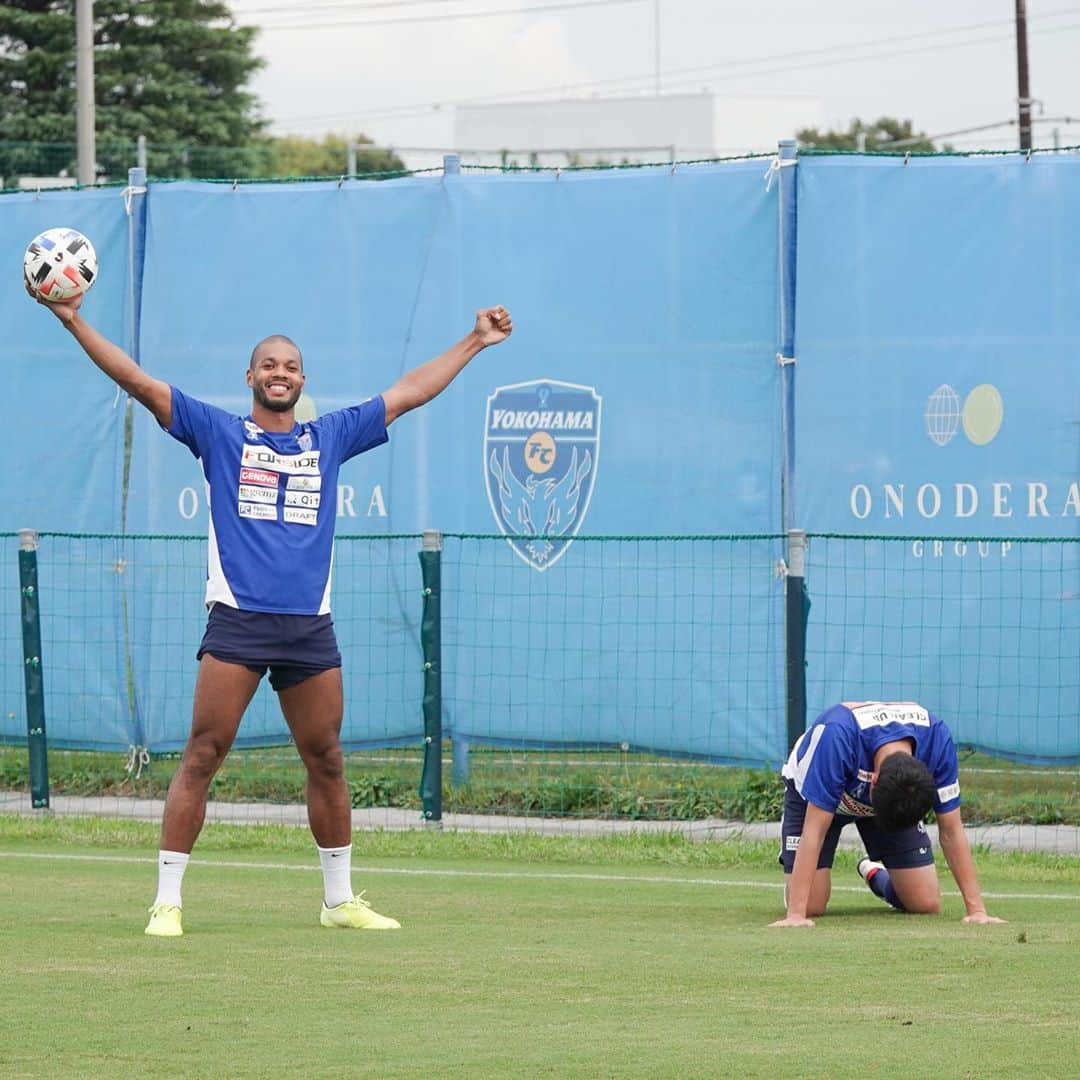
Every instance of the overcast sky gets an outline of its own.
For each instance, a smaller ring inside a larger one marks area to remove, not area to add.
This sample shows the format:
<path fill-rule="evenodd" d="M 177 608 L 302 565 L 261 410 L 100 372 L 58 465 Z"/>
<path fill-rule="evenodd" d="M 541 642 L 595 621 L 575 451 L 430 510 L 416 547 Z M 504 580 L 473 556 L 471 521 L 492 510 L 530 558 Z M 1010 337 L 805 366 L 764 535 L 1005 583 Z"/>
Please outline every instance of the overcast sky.
<path fill-rule="evenodd" d="M 653 93 L 657 77 L 657 10 L 659 14 L 659 82 L 662 93 L 708 89 L 723 95 L 807 95 L 819 101 L 827 124 L 845 128 L 853 117 L 900 116 L 932 135 L 1015 118 L 1017 90 L 1013 0 L 909 0 L 901 5 L 849 0 L 304 0 L 230 0 L 238 21 L 261 28 L 254 49 L 268 64 L 253 82 L 275 134 L 363 133 L 388 146 L 451 148 L 454 103 Z M 1048 122 L 1035 126 L 1036 143 L 1050 145 L 1055 127 L 1062 145 L 1080 144 L 1080 5 L 1061 0 L 1028 0 L 1031 89 L 1047 117 L 1073 117 L 1074 123 Z M 949 138 L 957 148 L 1016 146 L 1015 127 Z M 762 150 L 790 132 L 762 133 Z"/>

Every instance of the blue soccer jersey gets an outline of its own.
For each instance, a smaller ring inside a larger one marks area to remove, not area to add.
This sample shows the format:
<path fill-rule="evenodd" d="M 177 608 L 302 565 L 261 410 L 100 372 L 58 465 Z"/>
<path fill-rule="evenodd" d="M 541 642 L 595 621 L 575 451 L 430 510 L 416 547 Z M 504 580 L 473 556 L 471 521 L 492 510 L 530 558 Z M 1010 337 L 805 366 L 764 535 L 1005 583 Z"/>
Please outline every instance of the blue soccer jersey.
<path fill-rule="evenodd" d="M 210 519 L 206 604 L 220 602 L 242 610 L 292 614 L 328 614 L 329 609 L 338 470 L 342 462 L 387 441 L 384 400 L 378 396 L 281 433 L 264 432 L 250 417 L 242 418 L 190 397 L 173 386 L 171 435 L 186 445 L 201 462 L 209 491 Z"/>
<path fill-rule="evenodd" d="M 849 702 L 830 707 L 796 742 L 781 774 L 792 781 L 802 798 L 828 812 L 855 817 L 871 816 L 870 782 L 875 751 L 883 744 L 905 738 L 914 742 L 913 755 L 927 766 L 935 783 L 934 810 L 940 813 L 956 809 L 960 804 L 957 755 L 950 731 L 942 721 L 915 702 Z"/>

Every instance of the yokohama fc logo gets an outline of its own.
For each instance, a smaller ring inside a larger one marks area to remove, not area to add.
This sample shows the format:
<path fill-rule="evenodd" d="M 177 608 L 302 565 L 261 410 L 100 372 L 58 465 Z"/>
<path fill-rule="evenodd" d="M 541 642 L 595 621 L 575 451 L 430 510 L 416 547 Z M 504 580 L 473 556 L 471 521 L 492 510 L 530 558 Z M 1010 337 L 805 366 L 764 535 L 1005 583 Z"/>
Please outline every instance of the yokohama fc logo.
<path fill-rule="evenodd" d="M 545 571 L 560 559 L 582 527 L 595 483 L 599 451 L 601 400 L 595 389 L 546 379 L 497 388 L 487 401 L 484 446 L 484 472 L 489 501 L 500 531 L 506 535 L 515 553 L 537 571 Z"/>

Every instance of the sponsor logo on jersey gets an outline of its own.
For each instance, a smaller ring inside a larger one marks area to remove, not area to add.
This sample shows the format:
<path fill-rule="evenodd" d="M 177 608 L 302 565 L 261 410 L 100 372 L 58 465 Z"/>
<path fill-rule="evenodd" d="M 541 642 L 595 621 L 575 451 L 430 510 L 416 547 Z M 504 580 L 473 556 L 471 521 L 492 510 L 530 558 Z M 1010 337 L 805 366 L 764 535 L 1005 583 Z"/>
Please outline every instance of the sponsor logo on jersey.
<path fill-rule="evenodd" d="M 307 476 L 294 475 L 287 478 L 286 487 L 291 490 L 312 491 L 321 491 L 321 475 Z"/>
<path fill-rule="evenodd" d="M 483 453 L 485 481 L 493 516 L 515 553 L 536 571 L 546 571 L 562 557 L 582 526 L 594 488 L 598 459 L 602 399 L 594 388 L 550 380 L 536 380 L 497 388 L 487 400 Z"/>
<path fill-rule="evenodd" d="M 276 503 L 278 492 L 276 487 L 272 488 L 252 485 L 241 484 L 239 488 L 239 500 L 261 503 Z"/>
<path fill-rule="evenodd" d="M 275 472 L 271 472 L 257 469 L 247 468 L 241 468 L 240 475 L 240 484 L 253 484 L 277 487 L 279 480 L 279 474 Z"/>
<path fill-rule="evenodd" d="M 836 813 L 856 817 L 865 817 L 874 816 L 874 810 L 872 806 L 857 799 L 848 792 L 843 792 Z"/>
<path fill-rule="evenodd" d="M 244 420 L 245 434 L 245 438 L 252 442 L 257 442 L 264 433 L 260 427 L 250 420 Z"/>
<path fill-rule="evenodd" d="M 937 795 L 940 802 L 944 803 L 959 797 L 960 793 L 960 786 L 958 781 L 951 784 L 941 787 L 937 789 Z"/>
<path fill-rule="evenodd" d="M 238 506 L 238 512 L 240 517 L 244 518 L 264 520 L 277 520 L 277 506 L 263 503 L 258 503 L 239 501 Z"/>
<path fill-rule="evenodd" d="M 320 450 L 316 450 L 294 455 L 280 455 L 265 447 L 245 445 L 242 452 L 241 465 L 292 474 L 315 475 L 319 473 Z"/>
<path fill-rule="evenodd" d="M 287 490 L 285 494 L 285 506 L 296 506 L 317 509 L 320 504 L 321 495 L 317 492 L 312 492 L 291 490 Z"/>
<path fill-rule="evenodd" d="M 312 509 L 305 509 L 288 506 L 283 510 L 283 518 L 285 522 L 314 526 L 317 524 L 317 511 Z"/>
<path fill-rule="evenodd" d="M 865 730 L 872 727 L 893 724 L 903 724 L 928 727 L 930 723 L 929 715 L 926 709 L 914 702 L 867 702 L 848 705 L 860 729 Z"/>

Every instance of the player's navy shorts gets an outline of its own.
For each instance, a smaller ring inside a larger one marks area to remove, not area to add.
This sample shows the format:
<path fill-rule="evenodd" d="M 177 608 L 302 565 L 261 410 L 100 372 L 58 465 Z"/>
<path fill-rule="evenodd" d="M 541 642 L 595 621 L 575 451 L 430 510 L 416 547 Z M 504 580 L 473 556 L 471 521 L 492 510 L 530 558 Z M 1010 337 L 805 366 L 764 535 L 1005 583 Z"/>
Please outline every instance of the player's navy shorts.
<path fill-rule="evenodd" d="M 208 653 L 220 661 L 243 665 L 262 676 L 269 669 L 271 686 L 276 691 L 286 690 L 323 671 L 341 667 L 341 659 L 330 615 L 303 615 L 268 613 L 238 610 L 222 603 L 211 605 L 207 627 L 197 655 L 198 660 Z"/>
<path fill-rule="evenodd" d="M 874 817 L 856 817 L 848 815 L 835 815 L 823 841 L 817 868 L 828 869 L 832 867 L 841 830 L 848 824 L 854 822 L 870 859 L 883 862 L 887 869 L 905 869 L 931 865 L 934 861 L 931 840 L 922 823 L 894 832 L 885 832 L 878 826 Z M 786 781 L 785 798 L 781 831 L 781 852 L 778 860 L 784 868 L 785 873 L 791 874 L 804 823 L 807 802 L 797 791 L 791 779 Z"/>

